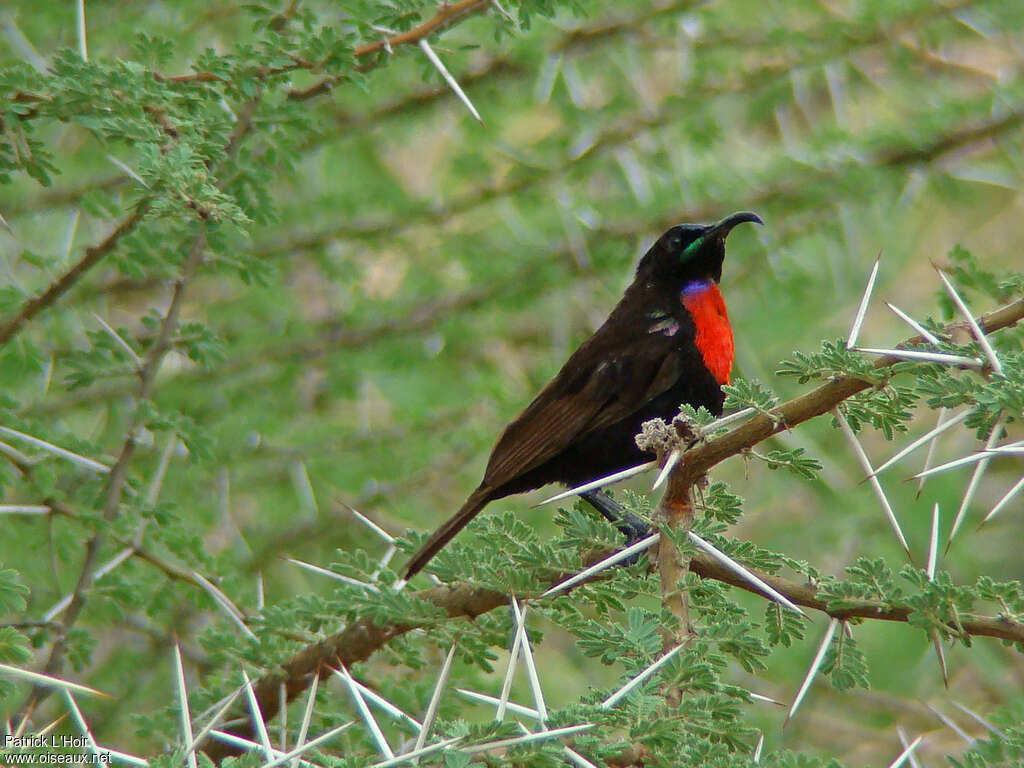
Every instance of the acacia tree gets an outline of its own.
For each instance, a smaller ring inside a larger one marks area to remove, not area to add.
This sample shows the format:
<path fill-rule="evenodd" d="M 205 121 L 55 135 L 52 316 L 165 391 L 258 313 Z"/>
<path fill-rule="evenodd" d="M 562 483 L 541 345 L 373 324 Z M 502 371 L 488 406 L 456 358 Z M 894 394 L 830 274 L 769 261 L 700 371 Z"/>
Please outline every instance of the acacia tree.
<path fill-rule="evenodd" d="M 949 758 L 962 765 L 1017 765 L 1024 756 L 1024 703 L 1009 679 L 1022 673 L 1024 595 L 1019 582 L 1020 419 L 1024 406 L 1024 277 L 1012 271 L 1021 162 L 1020 8 L 992 1 L 848 6 L 666 3 L 633 6 L 465 1 L 452 3 L 137 4 L 6 9 L 0 85 L 0 210 L 7 281 L 0 294 L 0 472 L 4 534 L 0 549 L 0 696 L 9 734 L 43 732 L 53 720 L 124 762 L 240 761 L 276 765 L 294 747 L 313 765 L 425 764 L 818 765 L 836 756 L 851 762 Z M 398 582 L 396 565 L 472 486 L 489 441 L 614 302 L 635 257 L 667 225 L 754 208 L 769 226 L 732 239 L 724 283 L 738 340 L 739 376 L 728 389 L 728 422 L 684 409 L 675 425 L 646 430 L 665 494 L 625 493 L 626 506 L 657 524 L 637 563 L 622 565 L 617 531 L 569 500 L 555 516 L 513 499 L 494 505 L 409 585 Z M 827 674 L 837 694 L 810 688 Z M 927 484 L 898 483 L 925 468 Z"/>

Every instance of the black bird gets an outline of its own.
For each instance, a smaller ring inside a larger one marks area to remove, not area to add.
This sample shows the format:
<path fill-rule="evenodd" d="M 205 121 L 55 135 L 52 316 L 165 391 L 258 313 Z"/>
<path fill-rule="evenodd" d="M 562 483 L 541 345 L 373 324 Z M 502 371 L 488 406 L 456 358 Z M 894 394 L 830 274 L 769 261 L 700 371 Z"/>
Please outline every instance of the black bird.
<path fill-rule="evenodd" d="M 713 225 L 678 224 L 664 233 L 639 262 L 634 280 L 603 325 L 572 354 L 562 368 L 527 407 L 503 431 L 491 453 L 482 481 L 455 515 L 437 529 L 406 565 L 407 579 L 416 573 L 491 501 L 555 482 L 576 486 L 648 460 L 634 443 L 644 421 L 659 417 L 670 421 L 684 402 L 720 416 L 724 399 L 720 386 L 729 382 L 733 358 L 733 337 L 723 297 L 719 290 L 727 234 L 737 225 L 746 222 L 763 223 L 756 214 L 740 211 Z M 607 517 L 612 517 L 607 497 L 599 493 L 584 496 Z"/>

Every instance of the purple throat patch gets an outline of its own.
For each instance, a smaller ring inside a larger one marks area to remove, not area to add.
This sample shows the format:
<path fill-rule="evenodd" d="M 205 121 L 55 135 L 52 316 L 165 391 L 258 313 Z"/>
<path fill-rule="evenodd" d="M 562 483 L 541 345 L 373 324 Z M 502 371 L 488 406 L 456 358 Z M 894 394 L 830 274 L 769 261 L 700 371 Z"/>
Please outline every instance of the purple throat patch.
<path fill-rule="evenodd" d="M 692 281 L 684 285 L 680 295 L 680 299 L 687 298 L 691 298 L 702 293 L 707 290 L 713 285 L 713 281 L 707 280 L 701 280 L 697 281 Z"/>

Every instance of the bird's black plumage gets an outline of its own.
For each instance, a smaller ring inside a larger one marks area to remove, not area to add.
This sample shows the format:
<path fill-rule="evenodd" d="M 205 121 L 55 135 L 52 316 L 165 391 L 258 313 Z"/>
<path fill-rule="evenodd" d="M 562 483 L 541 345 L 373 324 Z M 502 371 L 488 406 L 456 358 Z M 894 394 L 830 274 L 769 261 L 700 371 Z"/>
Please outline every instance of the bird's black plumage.
<path fill-rule="evenodd" d="M 657 417 L 672 419 L 682 402 L 720 414 L 723 402 L 721 382 L 709 366 L 709 350 L 725 340 L 708 338 L 708 328 L 699 328 L 703 316 L 694 313 L 689 298 L 706 289 L 718 297 L 726 235 L 740 222 L 762 222 L 755 214 L 742 212 L 711 225 L 679 225 L 665 232 L 639 261 L 634 280 L 603 325 L 572 354 L 562 368 L 529 405 L 504 429 L 491 453 L 482 481 L 456 514 L 436 531 L 406 565 L 407 578 L 416 573 L 490 501 L 555 482 L 575 486 L 645 461 L 634 440 L 644 421 Z M 732 338 L 722 304 L 722 333 L 728 333 L 726 379 L 732 355 Z"/>

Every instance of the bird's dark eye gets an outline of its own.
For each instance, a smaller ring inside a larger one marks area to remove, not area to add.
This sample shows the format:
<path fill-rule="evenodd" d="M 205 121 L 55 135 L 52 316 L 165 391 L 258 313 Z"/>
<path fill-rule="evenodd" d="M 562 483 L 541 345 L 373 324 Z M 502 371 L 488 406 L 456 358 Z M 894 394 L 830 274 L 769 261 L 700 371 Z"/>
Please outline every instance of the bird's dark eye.
<path fill-rule="evenodd" d="M 674 232 L 670 235 L 668 244 L 669 248 L 672 252 L 676 252 L 680 250 L 682 245 L 682 236 L 679 232 Z"/>

